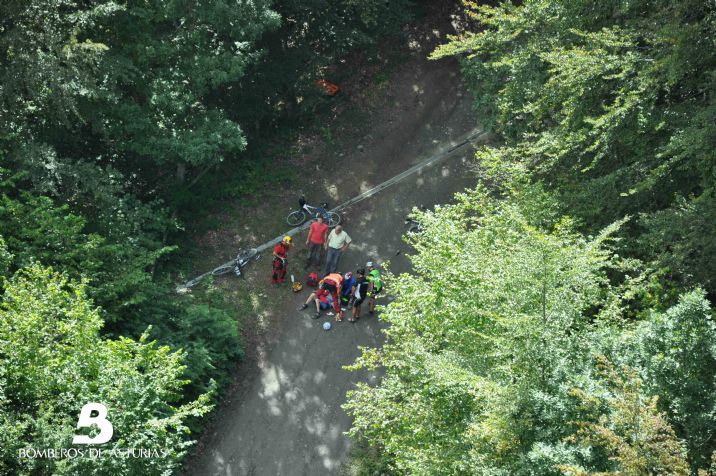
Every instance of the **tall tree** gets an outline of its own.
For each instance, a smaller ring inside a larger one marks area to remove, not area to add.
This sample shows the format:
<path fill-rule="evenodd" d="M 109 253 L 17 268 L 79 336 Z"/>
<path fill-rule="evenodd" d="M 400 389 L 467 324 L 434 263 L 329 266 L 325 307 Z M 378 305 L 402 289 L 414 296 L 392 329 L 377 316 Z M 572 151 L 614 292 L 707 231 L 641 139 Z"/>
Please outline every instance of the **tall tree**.
<path fill-rule="evenodd" d="M 716 258 L 710 238 L 714 231 L 714 169 L 716 149 L 716 81 L 712 72 L 716 64 L 716 5 L 698 0 L 641 0 L 634 2 L 606 1 L 602 2 L 529 0 L 524 2 L 501 2 L 495 6 L 465 3 L 477 25 L 472 31 L 439 48 L 433 56 L 460 55 L 465 75 L 477 98 L 475 102 L 486 124 L 506 138 L 500 154 L 504 162 L 522 162 L 533 173 L 532 180 L 542 181 L 559 194 L 565 207 L 592 231 L 627 214 L 642 216 L 632 231 L 632 253 L 650 259 L 658 258 L 673 274 L 689 284 L 700 283 L 713 292 Z"/>
<path fill-rule="evenodd" d="M 86 113 L 93 131 L 103 148 L 108 148 L 119 157 L 111 163 L 127 173 L 134 170 L 146 181 L 152 174 L 167 175 L 182 180 L 186 177 L 195 178 L 197 173 L 237 154 L 244 149 L 246 142 L 239 124 L 227 118 L 226 112 L 211 102 L 211 96 L 225 85 L 241 78 L 250 64 L 260 55 L 254 44 L 261 35 L 279 25 L 279 16 L 270 9 L 271 0 L 248 2 L 233 0 L 204 2 L 199 9 L 192 1 L 161 2 L 131 2 L 109 22 L 98 25 L 92 32 L 112 47 L 104 55 L 102 63 L 107 89 L 100 102 L 87 102 Z"/>
<path fill-rule="evenodd" d="M 99 64 L 108 46 L 87 36 L 87 31 L 98 22 L 110 17 L 123 8 L 113 1 L 34 0 L 2 2 L 0 6 L 0 131 L 0 165 L 28 175 L 39 190 L 54 189 L 63 164 L 48 136 L 58 129 L 65 129 L 84 121 L 79 103 L 84 99 L 97 98 L 102 87 L 102 74 Z"/>
<path fill-rule="evenodd" d="M 633 361 L 643 369 L 644 385 L 651 394 L 659 395 L 659 407 L 668 416 L 679 436 L 685 440 L 692 469 L 707 468 L 712 454 L 716 449 L 716 354 L 716 329 L 712 308 L 699 289 L 683 295 L 677 304 L 664 313 L 654 313 L 640 325 L 637 331 L 639 354 Z"/>
<path fill-rule="evenodd" d="M 98 310 L 86 296 L 85 285 L 74 282 L 48 268 L 34 265 L 19 271 L 5 283 L 0 310 L 0 448 L 0 471 L 4 474 L 166 474 L 178 466 L 189 445 L 187 419 L 200 416 L 209 410 L 208 394 L 184 405 L 178 405 L 186 381 L 182 379 L 184 354 L 148 341 L 145 335 L 138 342 L 127 338 L 104 340 L 99 334 L 102 323 Z M 103 449 L 155 448 L 167 450 L 168 454 L 162 458 L 22 458 L 19 450 L 25 448 L 70 448 L 81 406 L 89 402 L 100 402 L 108 408 L 109 418 L 114 428 L 114 437 Z"/>
<path fill-rule="evenodd" d="M 567 440 L 579 444 L 589 450 L 605 451 L 608 456 L 604 466 L 596 471 L 574 466 L 560 465 L 559 469 L 567 476 L 633 476 L 666 474 L 676 476 L 686 476 L 690 474 L 682 442 L 676 436 L 664 415 L 657 408 L 657 397 L 645 398 L 641 388 L 643 384 L 635 369 L 626 367 L 617 369 L 607 360 L 600 356 L 599 365 L 603 381 L 607 388 L 607 396 L 589 394 L 580 389 L 574 389 L 573 393 L 585 407 L 598 415 L 595 421 L 577 422 L 577 432 Z"/>
<path fill-rule="evenodd" d="M 386 287 L 394 290 L 395 298 L 381 316 L 390 323 L 384 348 L 365 350 L 356 365 L 371 368 L 381 365 L 386 374 L 376 388 L 363 384 L 349 394 L 348 412 L 355 417 L 352 433 L 381 448 L 399 474 L 526 474 L 527 468 L 544 468 L 531 474 L 555 474 L 554 464 L 573 460 L 579 456 L 560 441 L 569 434 L 569 421 L 580 414 L 566 390 L 588 372 L 591 315 L 604 298 L 605 272 L 611 257 L 605 245 L 612 228 L 590 241 L 573 232 L 571 220 L 549 213 L 551 198 L 535 189 L 521 195 L 498 201 L 484 189 L 458 196 L 459 203 L 420 216 L 425 229 L 412 240 L 417 252 L 411 259 L 416 275 L 388 276 Z M 543 213 L 529 213 L 536 208 Z"/>

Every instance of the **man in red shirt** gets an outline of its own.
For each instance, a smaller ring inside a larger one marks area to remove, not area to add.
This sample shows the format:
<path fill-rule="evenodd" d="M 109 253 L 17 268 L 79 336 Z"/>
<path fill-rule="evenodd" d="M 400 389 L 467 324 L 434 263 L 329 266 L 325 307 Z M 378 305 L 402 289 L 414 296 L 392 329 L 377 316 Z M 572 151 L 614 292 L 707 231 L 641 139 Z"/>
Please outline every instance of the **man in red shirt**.
<path fill-rule="evenodd" d="M 305 269 L 308 269 L 313 261 L 315 261 L 317 267 L 320 267 L 322 254 L 322 250 L 326 242 L 328 231 L 328 227 L 324 222 L 323 217 L 319 215 L 315 221 L 310 226 L 308 236 L 306 240 L 306 244 L 308 247 L 308 256 Z"/>
<path fill-rule="evenodd" d="M 287 253 L 291 246 L 291 237 L 287 235 L 283 239 L 282 241 L 275 246 L 273 253 L 274 258 L 273 261 L 272 284 L 277 286 L 283 282 L 285 277 L 287 264 Z"/>

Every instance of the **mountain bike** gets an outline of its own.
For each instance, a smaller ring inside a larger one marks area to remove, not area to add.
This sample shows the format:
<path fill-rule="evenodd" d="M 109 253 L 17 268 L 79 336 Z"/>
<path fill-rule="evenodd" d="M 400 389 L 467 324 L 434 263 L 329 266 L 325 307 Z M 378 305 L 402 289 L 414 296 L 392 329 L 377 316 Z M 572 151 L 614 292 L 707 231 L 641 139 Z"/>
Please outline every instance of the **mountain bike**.
<path fill-rule="evenodd" d="M 227 274 L 233 271 L 236 276 L 242 276 L 242 270 L 249 262 L 258 260 L 261 256 L 256 248 L 242 249 L 235 259 L 195 278 L 188 281 L 182 285 L 177 286 L 176 290 L 178 294 L 183 294 L 191 292 L 190 288 L 196 285 L 205 277 L 209 275 L 219 276 L 222 275 Z"/>
<path fill-rule="evenodd" d="M 218 267 L 211 271 L 211 275 L 218 276 L 227 274 L 233 271 L 235 275 L 240 277 L 242 274 L 242 270 L 251 260 L 256 261 L 261 257 L 256 248 L 252 248 L 248 249 L 244 249 L 239 252 L 234 260 Z"/>
<path fill-rule="evenodd" d="M 299 209 L 292 212 L 286 217 L 286 220 L 289 225 L 294 227 L 299 226 L 304 223 L 307 219 L 316 219 L 319 215 L 323 217 L 324 221 L 328 226 L 330 228 L 334 227 L 340 223 L 341 219 L 340 215 L 334 212 L 327 210 L 328 204 L 324 203 L 319 207 L 312 206 L 306 203 L 305 197 L 300 197 L 299 202 Z"/>

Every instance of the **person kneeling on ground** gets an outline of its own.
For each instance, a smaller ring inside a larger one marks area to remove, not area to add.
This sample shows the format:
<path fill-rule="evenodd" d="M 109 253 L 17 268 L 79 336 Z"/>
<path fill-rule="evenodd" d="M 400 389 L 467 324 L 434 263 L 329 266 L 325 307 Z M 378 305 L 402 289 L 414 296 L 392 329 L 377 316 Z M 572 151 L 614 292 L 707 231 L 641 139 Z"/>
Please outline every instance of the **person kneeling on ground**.
<path fill-rule="evenodd" d="M 334 300 L 333 305 L 335 311 L 337 316 L 336 319 L 338 321 L 342 321 L 343 315 L 340 306 L 340 298 L 343 280 L 342 274 L 338 273 L 329 273 L 324 279 L 324 285 L 326 285 L 328 290 L 331 294 Z"/>
<path fill-rule="evenodd" d="M 298 310 L 305 310 L 311 302 L 314 302 L 316 307 L 316 312 L 313 318 L 316 319 L 320 317 L 320 311 L 328 309 L 332 306 L 334 301 L 328 286 L 323 282 L 321 282 L 318 290 L 312 293 L 311 294 L 306 301 Z"/>
<path fill-rule="evenodd" d="M 356 278 L 351 271 L 347 271 L 343 276 L 342 288 L 341 297 L 341 306 L 348 304 L 352 296 L 354 291 L 354 287 L 356 283 Z"/>
<path fill-rule="evenodd" d="M 349 319 L 350 322 L 354 322 L 360 317 L 360 308 L 367 295 L 370 284 L 365 277 L 365 269 L 360 269 L 356 271 L 357 277 L 352 298 L 352 315 Z"/>

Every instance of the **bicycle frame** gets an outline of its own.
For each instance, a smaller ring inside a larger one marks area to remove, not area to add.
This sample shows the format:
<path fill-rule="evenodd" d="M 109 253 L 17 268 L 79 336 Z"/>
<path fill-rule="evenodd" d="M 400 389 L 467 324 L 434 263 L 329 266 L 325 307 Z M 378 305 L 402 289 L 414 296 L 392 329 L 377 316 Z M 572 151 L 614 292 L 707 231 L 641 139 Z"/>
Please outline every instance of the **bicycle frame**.
<path fill-rule="evenodd" d="M 300 226 L 307 220 L 305 219 L 312 220 L 320 216 L 323 217 L 326 222 L 331 227 L 338 225 L 341 219 L 339 214 L 329 210 L 328 209 L 328 203 L 322 203 L 321 206 L 312 206 L 307 203 L 304 197 L 299 198 L 299 208 L 288 214 L 286 221 L 291 226 Z"/>
<path fill-rule="evenodd" d="M 236 276 L 240 277 L 242 273 L 241 271 L 244 266 L 249 263 L 249 259 L 241 259 L 239 255 L 235 260 L 234 272 Z"/>
<path fill-rule="evenodd" d="M 241 276 L 241 272 L 244 267 L 251 261 L 257 261 L 262 256 L 258 253 L 254 254 L 256 255 L 246 257 L 242 259 L 241 252 L 240 252 L 235 259 L 235 264 L 234 271 L 237 276 Z"/>
<path fill-rule="evenodd" d="M 302 208 L 307 212 L 309 216 L 315 219 L 319 216 L 326 217 L 328 211 L 323 206 L 319 207 L 315 207 L 307 204 L 304 204 Z"/>
<path fill-rule="evenodd" d="M 307 203 L 304 197 L 299 198 L 299 210 L 305 211 L 308 215 L 310 217 L 314 219 L 320 215 L 320 216 L 326 217 L 328 211 L 325 207 L 327 206 L 326 202 L 319 207 L 312 206 Z"/>

